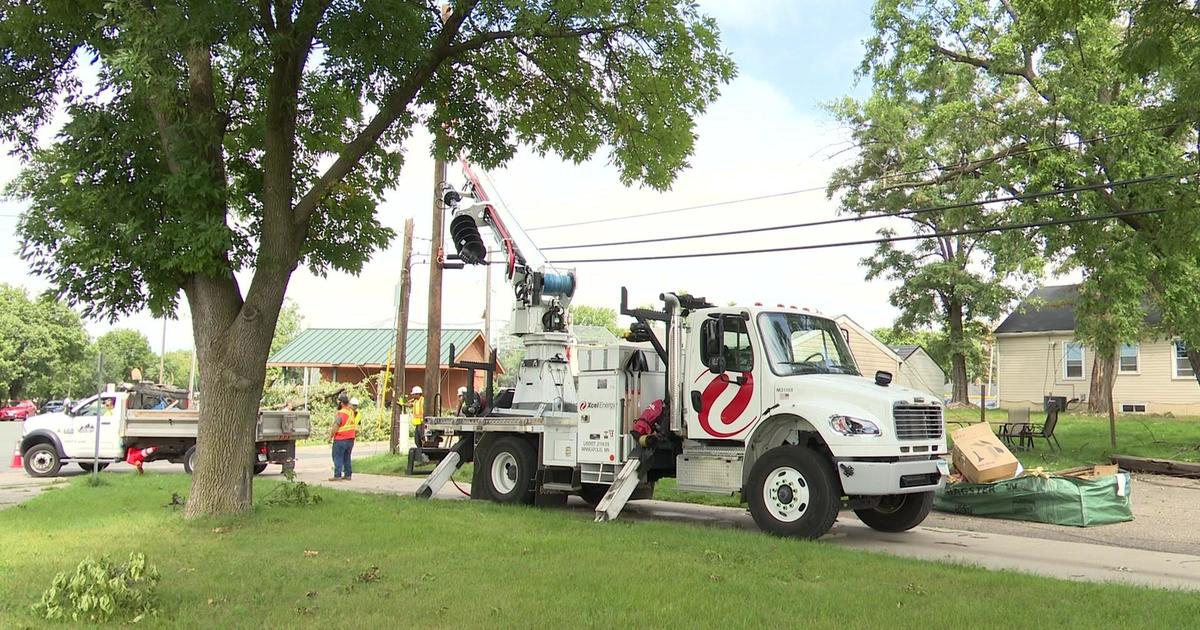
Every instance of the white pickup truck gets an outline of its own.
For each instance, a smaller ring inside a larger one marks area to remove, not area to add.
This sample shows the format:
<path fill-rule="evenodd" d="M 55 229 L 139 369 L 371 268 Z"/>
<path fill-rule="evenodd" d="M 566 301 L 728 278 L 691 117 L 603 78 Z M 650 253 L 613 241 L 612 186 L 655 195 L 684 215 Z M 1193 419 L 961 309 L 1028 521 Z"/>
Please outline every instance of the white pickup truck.
<path fill-rule="evenodd" d="M 192 473 L 197 439 L 198 409 L 133 409 L 130 403 L 139 396 L 125 392 L 111 392 L 85 399 L 66 411 L 32 416 L 25 420 L 20 448 L 26 472 L 35 478 L 56 476 L 64 463 L 76 463 L 86 471 L 91 471 L 97 446 L 96 428 L 99 424 L 99 465 L 101 469 L 125 460 L 130 448 L 156 448 L 144 461 L 164 460 L 182 464 L 188 473 Z M 311 429 L 308 412 L 299 411 L 264 411 L 259 412 L 256 429 L 256 442 L 253 456 L 255 474 L 261 473 L 271 463 L 294 466 L 296 441 L 308 437 Z M 106 413 L 103 407 L 105 399 L 114 401 L 112 410 Z"/>

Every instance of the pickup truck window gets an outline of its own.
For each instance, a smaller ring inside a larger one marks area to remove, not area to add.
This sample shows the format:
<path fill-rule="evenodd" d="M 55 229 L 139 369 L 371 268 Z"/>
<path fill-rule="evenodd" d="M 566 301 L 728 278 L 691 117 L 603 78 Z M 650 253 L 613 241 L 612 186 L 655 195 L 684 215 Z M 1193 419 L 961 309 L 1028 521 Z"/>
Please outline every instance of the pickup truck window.
<path fill-rule="evenodd" d="M 833 321 L 800 313 L 761 313 L 758 318 L 759 325 L 769 363 L 773 372 L 781 376 L 801 374 L 834 373 L 858 375 L 859 372 L 839 329 Z"/>

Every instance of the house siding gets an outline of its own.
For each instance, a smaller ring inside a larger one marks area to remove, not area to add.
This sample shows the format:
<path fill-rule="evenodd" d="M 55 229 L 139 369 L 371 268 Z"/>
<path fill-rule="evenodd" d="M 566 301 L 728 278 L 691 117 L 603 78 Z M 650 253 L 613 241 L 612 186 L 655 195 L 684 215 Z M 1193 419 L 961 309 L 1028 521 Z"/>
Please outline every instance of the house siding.
<path fill-rule="evenodd" d="M 937 363 L 922 349 L 918 349 L 905 359 L 900 369 L 901 379 L 901 384 L 941 397 L 946 396 L 946 375 Z"/>
<path fill-rule="evenodd" d="M 1074 340 L 1071 333 L 1049 333 L 1042 335 L 997 335 L 998 370 L 997 376 L 1001 407 L 1024 406 L 1041 407 L 1043 395 L 1059 395 L 1074 399 L 1086 397 L 1089 392 L 1092 363 L 1095 357 L 1094 349 L 1085 346 L 1084 379 L 1065 379 L 1063 373 L 1063 344 Z M 1177 415 L 1200 415 L 1200 385 L 1192 378 L 1174 378 L 1173 347 L 1171 340 L 1148 340 L 1140 343 L 1138 374 L 1118 373 L 1114 382 L 1113 398 L 1116 405 L 1127 403 L 1146 403 L 1148 413 L 1171 413 Z"/>
<path fill-rule="evenodd" d="M 898 384 L 909 386 L 898 379 L 901 373 L 898 361 L 891 355 L 883 350 L 874 342 L 858 331 L 856 327 L 849 326 L 844 328 L 849 332 L 848 345 L 861 373 L 865 376 L 870 377 L 880 370 L 889 372 L 896 376 Z"/>

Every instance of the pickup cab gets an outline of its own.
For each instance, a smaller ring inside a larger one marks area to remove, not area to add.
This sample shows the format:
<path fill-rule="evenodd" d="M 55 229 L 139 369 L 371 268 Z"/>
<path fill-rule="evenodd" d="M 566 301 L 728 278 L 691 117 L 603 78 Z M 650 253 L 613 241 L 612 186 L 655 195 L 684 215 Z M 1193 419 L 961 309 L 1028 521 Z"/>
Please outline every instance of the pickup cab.
<path fill-rule="evenodd" d="M 109 392 L 85 399 L 66 411 L 32 416 L 25 420 L 20 448 L 26 472 L 33 477 L 57 476 L 64 464 L 74 463 L 91 472 L 97 451 L 100 469 L 125 460 L 130 449 L 155 449 L 144 461 L 164 460 L 183 464 L 186 472 L 193 471 L 197 444 L 198 409 L 137 409 L 131 404 L 141 398 L 136 392 Z M 262 473 L 269 464 L 280 464 L 286 467 L 294 466 L 296 441 L 309 437 L 311 427 L 307 411 L 259 411 L 256 426 L 256 446 L 254 454 L 254 474 Z"/>

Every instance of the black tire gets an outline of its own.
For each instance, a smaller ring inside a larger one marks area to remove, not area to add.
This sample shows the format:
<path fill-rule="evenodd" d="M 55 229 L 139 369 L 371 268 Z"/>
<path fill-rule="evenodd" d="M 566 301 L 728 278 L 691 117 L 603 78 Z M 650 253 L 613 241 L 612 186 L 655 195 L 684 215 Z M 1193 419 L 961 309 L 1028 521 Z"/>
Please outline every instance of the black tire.
<path fill-rule="evenodd" d="M 42 443 L 30 447 L 23 455 L 23 462 L 25 470 L 30 476 L 40 478 L 57 476 L 62 466 L 61 460 L 54 446 L 50 444 Z"/>
<path fill-rule="evenodd" d="M 82 470 L 89 473 L 93 471 L 93 463 L 89 462 L 79 462 L 78 464 Z M 109 465 L 108 463 L 99 463 L 98 469 L 101 471 L 105 470 Z"/>
<path fill-rule="evenodd" d="M 184 455 L 183 460 L 184 469 L 187 474 L 193 474 L 196 454 L 196 446 L 194 445 L 187 449 Z"/>
<path fill-rule="evenodd" d="M 746 489 L 746 495 L 752 517 L 761 530 L 775 535 L 811 539 L 818 539 L 830 530 L 841 506 L 841 499 L 834 472 L 825 456 L 807 447 L 795 446 L 780 446 L 766 452 L 753 466 Z"/>
<path fill-rule="evenodd" d="M 493 501 L 500 503 L 516 503 L 529 504 L 534 501 L 533 482 L 536 463 L 536 454 L 533 447 L 526 440 L 512 436 L 505 436 L 496 440 L 486 451 L 481 463 L 483 481 L 487 496 Z"/>
<path fill-rule="evenodd" d="M 267 469 L 268 465 L 267 463 L 255 463 L 253 466 L 253 475 L 259 475 Z"/>
<path fill-rule="evenodd" d="M 855 513 L 862 522 L 873 529 L 884 532 L 903 532 L 911 529 L 922 523 L 933 509 L 934 491 L 926 492 L 882 497 L 880 505 L 875 508 L 855 510 Z"/>
<path fill-rule="evenodd" d="M 415 461 L 419 454 L 419 450 L 414 447 L 409 449 L 406 461 L 405 475 L 410 476 L 414 476 L 415 472 Z"/>
<path fill-rule="evenodd" d="M 581 484 L 581 488 L 577 493 L 584 501 L 594 508 L 599 504 L 609 489 L 610 485 L 592 484 Z"/>

